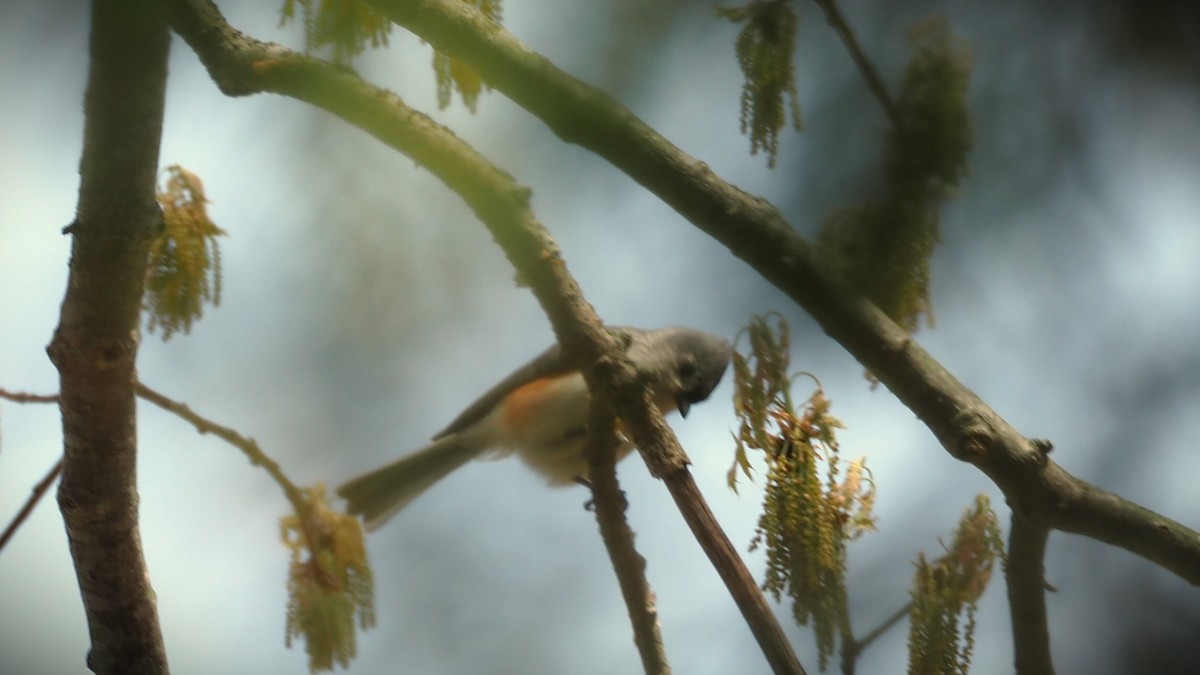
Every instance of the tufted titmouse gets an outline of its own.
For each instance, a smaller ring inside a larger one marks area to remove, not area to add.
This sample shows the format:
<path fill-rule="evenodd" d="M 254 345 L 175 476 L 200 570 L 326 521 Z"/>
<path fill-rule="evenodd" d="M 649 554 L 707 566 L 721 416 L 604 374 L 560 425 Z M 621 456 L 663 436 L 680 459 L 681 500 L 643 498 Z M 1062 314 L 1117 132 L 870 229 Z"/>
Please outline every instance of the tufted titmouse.
<path fill-rule="evenodd" d="M 460 466 L 492 449 L 504 455 L 515 453 L 553 486 L 566 485 L 589 474 L 582 453 L 589 410 L 589 394 L 581 372 L 570 369 L 557 345 L 514 372 L 469 406 L 425 447 L 390 464 L 350 480 L 336 490 L 348 502 L 348 512 L 362 516 L 369 531 L 375 529 L 428 488 Z M 651 385 L 656 405 L 663 414 L 677 409 L 685 418 L 692 404 L 706 400 L 723 375 L 732 353 L 729 341 L 694 329 L 675 327 L 649 331 L 623 327 L 616 330 L 629 334 L 628 356 Z M 631 453 L 633 445 L 627 441 L 618 449 L 617 460 Z"/>

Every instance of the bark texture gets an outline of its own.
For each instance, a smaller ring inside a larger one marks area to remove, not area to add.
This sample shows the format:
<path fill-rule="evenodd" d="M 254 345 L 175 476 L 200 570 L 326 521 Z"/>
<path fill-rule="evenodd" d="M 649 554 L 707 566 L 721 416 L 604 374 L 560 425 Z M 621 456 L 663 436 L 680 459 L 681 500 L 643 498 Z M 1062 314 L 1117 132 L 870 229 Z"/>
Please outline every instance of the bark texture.
<path fill-rule="evenodd" d="M 63 475 L 58 495 L 89 626 L 91 649 L 86 661 L 93 672 L 132 674 L 168 672 L 154 594 L 143 557 L 138 526 L 138 499 L 136 485 L 136 415 L 135 392 L 139 317 L 147 253 L 161 222 L 154 192 L 160 143 L 170 35 L 159 3 L 152 0 L 97 0 L 93 4 L 80 193 L 76 220 L 67 230 L 73 237 L 69 280 L 58 327 L 48 351 L 60 374 L 60 400 L 64 437 Z"/>

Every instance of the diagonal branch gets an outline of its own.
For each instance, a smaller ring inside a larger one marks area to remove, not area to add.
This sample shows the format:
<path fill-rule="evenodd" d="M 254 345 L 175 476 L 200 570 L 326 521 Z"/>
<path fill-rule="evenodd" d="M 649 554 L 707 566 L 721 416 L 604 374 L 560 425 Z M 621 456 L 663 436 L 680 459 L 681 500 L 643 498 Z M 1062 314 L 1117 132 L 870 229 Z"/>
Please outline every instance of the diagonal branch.
<path fill-rule="evenodd" d="M 315 514 L 313 502 L 307 494 L 287 477 L 280 466 L 263 451 L 255 440 L 244 436 L 234 430 L 195 413 L 188 405 L 171 399 L 138 381 L 136 388 L 138 397 L 152 403 L 160 408 L 177 416 L 193 425 L 200 434 L 212 434 L 242 451 L 254 466 L 261 466 L 281 488 L 289 502 L 300 524 L 299 528 L 311 559 L 316 559 L 332 546 L 332 538 L 328 529 Z"/>
<path fill-rule="evenodd" d="M 856 670 L 858 657 L 872 644 L 889 630 L 909 615 L 913 603 L 910 601 L 891 615 L 861 638 L 855 638 L 851 635 L 848 639 L 844 639 L 841 652 L 842 667 L 843 675 L 854 675 Z"/>
<path fill-rule="evenodd" d="M 305 525 L 306 533 L 311 549 L 316 550 L 320 538 L 314 530 L 308 517 L 311 511 L 311 506 L 303 491 L 289 479 L 278 464 L 263 452 L 255 440 L 242 435 L 235 430 L 208 419 L 194 412 L 188 405 L 171 399 L 154 390 L 139 381 L 136 386 L 137 397 L 150 402 L 162 409 L 175 415 L 193 425 L 200 434 L 210 433 L 242 451 L 254 466 L 261 466 L 281 488 L 298 516 Z"/>
<path fill-rule="evenodd" d="M 34 486 L 28 499 L 0 536 L 0 551 L 2 551 L 28 517 L 52 484 L 58 478 L 61 473 L 63 462 L 61 457 L 40 481 Z"/>
<path fill-rule="evenodd" d="M 899 109 L 889 92 L 882 78 L 860 45 L 852 29 L 835 0 L 814 0 L 824 12 L 829 24 L 842 40 L 847 50 L 866 81 L 869 88 L 884 110 L 893 128 L 898 131 L 902 130 Z"/>
<path fill-rule="evenodd" d="M 910 334 L 822 266 L 805 242 L 770 203 L 746 193 L 713 173 L 704 163 L 684 153 L 603 92 L 573 78 L 464 3 L 451 0 L 370 0 L 372 5 L 440 51 L 465 61 L 477 70 L 486 83 L 538 117 L 564 141 L 584 146 L 620 169 L 719 242 L 801 306 L 835 339 L 923 421 L 952 456 L 975 465 L 1000 487 L 1011 505 L 1050 527 L 1094 537 L 1123 548 L 1165 567 L 1193 584 L 1200 585 L 1200 533 L 1074 478 L 1049 458 L 1040 445 L 1025 438 L 917 344 Z"/>
<path fill-rule="evenodd" d="M 275 461 L 265 454 L 254 440 L 241 435 L 235 430 L 212 421 L 196 413 L 187 405 L 169 398 L 138 381 L 135 387 L 136 395 L 177 416 L 193 425 L 200 434 L 212 434 L 241 450 L 255 466 L 261 466 L 280 486 L 304 525 L 306 537 L 314 550 L 320 539 L 310 519 L 311 506 L 303 491 L 290 480 Z M 45 491 L 62 470 L 61 458 L 34 488 L 30 498 L 0 537 L 0 551 L 36 505 Z M 59 395 L 36 395 L 19 392 L 11 392 L 0 388 L 0 398 L 22 403 L 58 403 Z"/>
<path fill-rule="evenodd" d="M 442 126 L 406 106 L 395 94 L 372 86 L 350 73 L 315 59 L 248 38 L 228 25 L 208 0 L 173 0 L 170 5 L 174 28 L 198 54 L 221 89 L 231 95 L 272 92 L 290 96 L 326 110 L 367 131 L 430 171 L 460 196 L 486 226 L 543 307 L 565 352 L 587 367 L 583 368 L 590 390 L 608 393 L 617 406 L 617 413 L 637 445 L 652 474 L 665 480 L 702 546 L 715 563 L 776 673 L 804 673 L 772 611 L 736 552 L 714 522 L 687 469 L 688 459 L 616 339 L 605 330 L 565 265 L 553 240 L 529 211 L 529 192 Z M 610 367 L 593 367 L 603 359 Z"/>

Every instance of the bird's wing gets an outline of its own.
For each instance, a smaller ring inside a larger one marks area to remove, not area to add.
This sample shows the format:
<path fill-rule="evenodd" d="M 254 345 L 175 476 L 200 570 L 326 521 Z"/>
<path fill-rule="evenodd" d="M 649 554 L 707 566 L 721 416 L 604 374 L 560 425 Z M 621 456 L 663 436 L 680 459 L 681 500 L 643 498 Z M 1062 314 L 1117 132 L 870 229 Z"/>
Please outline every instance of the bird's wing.
<path fill-rule="evenodd" d="M 434 440 L 459 432 L 482 419 L 506 396 L 516 389 L 534 380 L 566 374 L 572 370 L 563 355 L 560 347 L 556 344 L 528 363 L 519 368 L 480 397 L 456 417 L 448 426 L 433 437 Z"/>

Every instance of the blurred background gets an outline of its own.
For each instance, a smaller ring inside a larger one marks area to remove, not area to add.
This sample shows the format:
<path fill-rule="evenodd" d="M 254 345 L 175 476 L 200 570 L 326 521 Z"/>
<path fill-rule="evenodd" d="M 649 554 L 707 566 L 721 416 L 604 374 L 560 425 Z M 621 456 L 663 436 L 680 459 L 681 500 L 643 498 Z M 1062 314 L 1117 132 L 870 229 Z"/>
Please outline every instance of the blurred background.
<path fill-rule="evenodd" d="M 1056 460 L 1075 475 L 1200 528 L 1200 413 L 1200 12 L 1194 2 L 1064 1 L 1040 3 L 846 2 L 844 11 L 888 82 L 897 87 L 906 60 L 906 26 L 941 11 L 974 51 L 972 177 L 943 213 L 943 243 L 932 261 L 936 326 L 917 335 L 931 353 L 1025 434 L 1054 442 Z M 546 319 L 482 227 L 455 196 L 413 163 L 329 115 L 282 97 L 225 98 L 178 38 L 173 47 L 161 163 L 183 165 L 203 178 L 223 238 L 224 298 L 185 337 L 145 336 L 138 369 L 146 384 L 257 440 L 297 483 L 336 483 L 422 445 L 477 394 L 553 341 Z M 935 557 L 976 493 L 987 493 L 1006 518 L 1002 497 L 979 472 L 952 459 L 888 391 L 870 389 L 860 366 L 765 281 L 614 168 L 579 148 L 564 145 L 534 118 L 493 92 L 472 116 L 458 103 L 438 112 L 428 46 L 396 29 L 389 49 L 360 57 L 358 70 L 448 126 L 532 190 L 535 213 L 559 241 L 571 270 L 606 322 L 651 327 L 684 323 L 732 338 L 752 313 L 780 309 L 793 325 L 793 365 L 819 376 L 847 428 L 841 436 L 845 457 L 867 456 L 879 487 L 879 532 L 851 545 L 850 587 L 854 625 L 861 635 L 905 604 L 917 552 Z M 378 627 L 362 636 L 353 673 L 625 673 L 641 671 L 623 605 L 582 489 L 549 490 L 515 461 L 475 462 L 435 487 L 367 541 L 377 580 Z M 806 131 L 782 136 L 778 167 L 770 171 L 738 132 L 737 26 L 715 18 L 711 2 L 566 1 L 535 3 L 507 0 L 506 28 L 571 74 L 603 88 L 673 142 L 743 189 L 774 201 L 799 231 L 811 236 L 830 209 L 856 201 L 875 181 L 884 117 L 815 5 L 803 2 L 796 69 Z M 284 649 L 286 553 L 276 531 L 288 505 L 275 485 L 236 450 L 145 403 L 139 408 L 142 535 L 174 673 L 302 673 L 307 667 L 302 644 Z M 63 293 L 78 180 L 88 16 L 75 2 L 0 3 L 0 388 L 52 394 L 58 377 L 45 356 Z M 1193 673 L 1200 663 L 1200 592 L 1138 557 L 1082 538 L 1055 533 L 1046 560 L 1053 650 L 1060 673 Z M 668 655 L 678 673 L 768 673 L 749 631 L 662 487 L 632 458 L 619 472 L 659 606 Z M 52 492 L 0 556 L 0 672 L 19 674 L 86 672 L 87 627 Z M 745 482 L 739 497 L 725 487 L 734 421 L 728 380 L 685 421 L 673 419 L 702 489 L 734 542 L 744 548 L 753 536 L 761 494 Z M 0 521 L 7 522 L 62 451 L 56 408 L 0 402 Z M 973 673 L 1011 673 L 1011 639 L 1003 581 L 998 576 L 982 601 Z M 231 24 L 261 39 L 302 47 L 300 26 L 279 27 L 278 2 L 222 4 Z M 905 623 L 865 652 L 859 673 L 895 673 L 906 664 Z M 817 670 L 812 636 L 778 609 L 804 664 Z M 762 556 L 747 561 L 761 576 Z"/>

